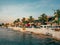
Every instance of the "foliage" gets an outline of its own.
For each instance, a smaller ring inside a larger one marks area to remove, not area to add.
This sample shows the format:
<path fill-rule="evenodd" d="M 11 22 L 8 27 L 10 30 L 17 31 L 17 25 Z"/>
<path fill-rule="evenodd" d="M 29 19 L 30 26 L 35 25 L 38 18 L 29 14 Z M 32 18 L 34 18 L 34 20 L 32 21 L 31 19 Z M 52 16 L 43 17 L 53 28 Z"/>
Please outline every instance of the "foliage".
<path fill-rule="evenodd" d="M 60 9 L 57 9 L 54 13 L 55 15 L 55 19 L 57 16 L 58 20 L 58 26 L 60 22 Z"/>
<path fill-rule="evenodd" d="M 20 19 L 19 18 L 17 19 L 13 22 L 14 24 L 20 22 Z"/>
<path fill-rule="evenodd" d="M 43 24 L 48 21 L 47 15 L 43 13 L 39 18 L 38 16 L 38 20 L 41 21 L 42 25 Z"/>
<path fill-rule="evenodd" d="M 34 19 L 31 15 L 28 20 L 30 21 L 28 22 L 33 22 L 34 20 Z"/>

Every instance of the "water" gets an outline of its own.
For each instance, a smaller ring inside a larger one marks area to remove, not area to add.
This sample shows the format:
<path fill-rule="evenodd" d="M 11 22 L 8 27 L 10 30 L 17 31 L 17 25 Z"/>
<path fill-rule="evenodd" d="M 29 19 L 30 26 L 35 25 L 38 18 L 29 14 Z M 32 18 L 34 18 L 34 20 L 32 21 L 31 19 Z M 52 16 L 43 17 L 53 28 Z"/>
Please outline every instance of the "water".
<path fill-rule="evenodd" d="M 18 31 L 15 31 L 11 29 L 0 28 L 0 45 L 60 45 L 60 41 L 55 41 L 51 38 L 39 38 L 40 36 L 33 33 L 27 32 L 23 33 Z"/>

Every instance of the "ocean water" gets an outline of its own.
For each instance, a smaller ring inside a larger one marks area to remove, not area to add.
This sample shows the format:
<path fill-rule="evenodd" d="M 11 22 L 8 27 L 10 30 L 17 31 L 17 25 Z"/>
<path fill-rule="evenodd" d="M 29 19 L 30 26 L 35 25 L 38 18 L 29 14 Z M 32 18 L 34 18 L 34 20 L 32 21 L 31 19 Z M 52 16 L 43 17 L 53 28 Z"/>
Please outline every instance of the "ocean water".
<path fill-rule="evenodd" d="M 13 29 L 0 28 L 0 45 L 60 45 L 60 41 L 55 41 L 54 39 L 50 38 L 46 37 L 48 38 L 39 38 L 40 36 L 36 34 L 29 32 L 25 32 L 25 33 L 17 31 L 11 30 Z"/>

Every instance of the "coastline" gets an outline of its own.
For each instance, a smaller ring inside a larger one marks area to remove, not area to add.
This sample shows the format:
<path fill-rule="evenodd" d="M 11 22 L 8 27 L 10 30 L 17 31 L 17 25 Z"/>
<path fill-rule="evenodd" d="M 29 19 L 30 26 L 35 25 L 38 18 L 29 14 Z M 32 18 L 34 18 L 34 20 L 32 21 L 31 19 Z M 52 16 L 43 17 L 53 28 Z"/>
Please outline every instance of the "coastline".
<path fill-rule="evenodd" d="M 29 32 L 37 34 L 47 35 L 56 40 L 59 40 L 60 42 L 60 31 L 56 31 L 49 29 L 48 30 L 44 28 L 42 29 L 43 28 L 38 29 L 40 28 L 35 29 L 37 28 L 25 28 L 25 30 L 21 29 L 23 28 L 17 27 L 8 27 L 8 28 L 18 31 L 25 32 Z"/>

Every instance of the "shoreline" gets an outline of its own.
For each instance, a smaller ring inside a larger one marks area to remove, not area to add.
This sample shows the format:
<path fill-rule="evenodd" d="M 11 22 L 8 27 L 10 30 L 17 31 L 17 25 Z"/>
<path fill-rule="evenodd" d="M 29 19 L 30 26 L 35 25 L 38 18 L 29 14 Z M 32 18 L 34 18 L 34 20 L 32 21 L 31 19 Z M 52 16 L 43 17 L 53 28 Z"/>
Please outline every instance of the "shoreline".
<path fill-rule="evenodd" d="M 9 27 L 7 28 L 3 27 L 1 28 L 8 29 L 12 29 L 14 31 L 19 31 L 25 33 L 25 32 L 29 32 L 33 34 L 40 35 L 44 36 L 43 37 L 43 38 L 48 37 L 49 38 L 53 38 L 53 40 L 60 41 L 60 31 L 49 30 L 40 28 L 26 28 L 24 31 L 23 28 L 17 27 Z M 49 33 L 49 34 L 48 35 L 48 33 Z M 51 34 L 51 35 L 50 36 L 50 34 Z M 40 38 L 40 37 L 39 36 L 39 38 Z"/>
<path fill-rule="evenodd" d="M 43 28 L 45 29 L 39 28 L 41 29 L 37 28 L 38 29 L 34 28 L 25 28 L 25 30 L 21 29 L 23 28 L 17 27 L 8 27 L 8 28 L 18 31 L 25 32 L 29 32 L 37 34 L 41 34 L 49 36 L 53 37 L 52 38 L 60 41 L 60 31 L 56 31 L 49 29 L 47 29 Z"/>

